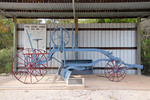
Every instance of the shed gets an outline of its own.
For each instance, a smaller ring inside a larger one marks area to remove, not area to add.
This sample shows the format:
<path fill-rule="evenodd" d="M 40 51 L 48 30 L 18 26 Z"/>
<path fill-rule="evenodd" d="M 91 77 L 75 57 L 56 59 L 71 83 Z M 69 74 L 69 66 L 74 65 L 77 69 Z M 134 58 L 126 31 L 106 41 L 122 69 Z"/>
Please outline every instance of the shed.
<path fill-rule="evenodd" d="M 24 44 L 23 40 L 23 36 L 24 32 L 23 31 L 24 25 L 16 25 L 17 18 L 37 18 L 60 19 L 75 19 L 74 23 L 76 36 L 76 45 L 75 43 L 76 48 L 83 48 L 87 47 L 90 48 L 94 48 L 105 49 L 113 52 L 115 56 L 120 57 L 128 63 L 133 63 L 141 64 L 141 57 L 140 53 L 141 49 L 140 42 L 140 26 L 141 18 L 145 18 L 149 17 L 150 13 L 150 0 L 0 0 L 0 16 L 8 18 L 14 18 L 14 54 L 15 56 L 18 50 L 23 48 Z M 139 22 L 135 23 L 126 23 L 92 24 L 78 24 L 78 19 L 87 19 L 92 17 L 93 19 L 100 18 L 137 18 Z M 94 59 L 103 57 L 101 55 L 97 55 L 94 53 L 82 54 L 76 54 L 76 58 L 82 59 L 90 57 Z M 103 70 L 104 64 L 97 64 L 94 68 L 94 74 L 103 74 Z M 49 35 L 48 28 L 55 28 L 55 26 L 59 26 L 64 27 L 70 29 L 70 25 L 65 24 L 58 24 L 56 25 L 52 24 L 47 26 L 47 36 Z M 138 68 L 137 72 L 136 69 L 131 69 L 127 74 L 134 74 L 138 73 L 140 76 L 141 72 Z M 55 73 L 60 65 L 56 64 L 50 69 L 54 69 L 50 73 Z M 68 54 L 68 57 L 74 58 L 73 54 Z M 59 53 L 55 55 L 59 58 Z M 47 37 L 47 42 L 49 39 Z M 48 50 L 48 44 L 47 47 Z M 70 45 L 67 46 L 70 47 Z"/>

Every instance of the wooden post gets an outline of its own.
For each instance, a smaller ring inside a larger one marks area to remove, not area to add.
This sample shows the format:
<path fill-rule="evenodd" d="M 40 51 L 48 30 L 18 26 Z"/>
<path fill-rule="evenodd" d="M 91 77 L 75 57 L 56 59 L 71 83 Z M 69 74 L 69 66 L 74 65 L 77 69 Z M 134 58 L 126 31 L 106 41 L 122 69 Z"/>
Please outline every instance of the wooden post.
<path fill-rule="evenodd" d="M 17 53 L 17 39 L 18 41 L 17 37 L 18 39 L 17 30 L 17 18 L 15 16 L 13 19 L 13 29 L 14 27 L 13 34 L 13 57 L 15 57 Z M 12 64 L 14 65 L 12 66 L 17 67 L 17 64 L 15 63 Z M 16 69 L 12 69 L 15 71 L 16 71 Z M 14 60 L 17 61 L 17 58 Z"/>
<path fill-rule="evenodd" d="M 78 48 L 78 17 L 75 17 L 75 48 Z M 77 61 L 78 57 L 78 52 L 75 52 L 75 58 Z"/>
<path fill-rule="evenodd" d="M 141 64 L 141 26 L 140 28 L 141 18 L 139 16 L 137 19 L 137 64 Z M 141 75 L 141 69 L 137 69 L 137 74 L 140 75 Z"/>

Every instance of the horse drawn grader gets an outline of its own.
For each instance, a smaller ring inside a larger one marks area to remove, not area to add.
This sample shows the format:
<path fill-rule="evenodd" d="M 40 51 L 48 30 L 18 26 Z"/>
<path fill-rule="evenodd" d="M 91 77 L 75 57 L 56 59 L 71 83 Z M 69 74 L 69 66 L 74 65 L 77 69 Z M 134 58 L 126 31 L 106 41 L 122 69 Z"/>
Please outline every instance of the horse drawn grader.
<path fill-rule="evenodd" d="M 70 34 L 67 29 L 60 27 L 53 30 L 50 35 L 49 48 L 49 53 L 46 52 L 46 51 L 38 49 L 38 41 L 42 39 L 35 39 L 37 42 L 37 49 L 34 49 L 30 38 L 30 32 L 29 34 L 27 29 L 26 31 L 31 48 L 24 49 L 20 51 L 16 55 L 13 59 L 12 66 L 12 72 L 16 79 L 23 83 L 28 84 L 30 84 L 38 82 L 45 76 L 48 71 L 48 66 L 47 66 L 49 61 L 53 61 L 51 60 L 54 59 L 59 62 L 61 63 L 61 65 L 58 70 L 58 73 L 56 74 L 60 75 L 64 80 L 70 79 L 69 78 L 72 73 L 72 70 L 81 71 L 87 70 L 91 68 L 90 66 L 92 66 L 96 64 L 104 61 L 107 62 L 105 67 L 105 71 L 104 72 L 106 77 L 111 81 L 119 82 L 120 81 L 124 79 L 126 75 L 126 70 L 133 67 L 134 68 L 138 68 L 142 69 L 143 67 L 142 65 L 132 64 L 128 64 L 122 61 L 120 58 L 113 56 L 111 52 L 105 51 L 100 49 L 90 48 L 75 48 L 74 44 L 75 40 L 75 38 L 74 40 L 75 35 L 72 29 L 72 48 L 66 48 L 66 46 L 69 42 L 70 38 Z M 76 60 L 68 62 L 68 59 L 66 59 L 66 52 L 94 52 L 101 53 L 104 55 L 108 57 L 108 59 L 98 59 L 94 61 L 88 62 L 76 62 Z M 53 57 L 54 53 L 56 53 L 57 52 L 61 52 L 63 56 L 63 60 L 61 61 L 60 61 L 56 58 Z M 51 43 L 55 44 L 54 45 L 52 49 L 51 48 Z M 13 66 L 16 65 L 18 66 Z"/>

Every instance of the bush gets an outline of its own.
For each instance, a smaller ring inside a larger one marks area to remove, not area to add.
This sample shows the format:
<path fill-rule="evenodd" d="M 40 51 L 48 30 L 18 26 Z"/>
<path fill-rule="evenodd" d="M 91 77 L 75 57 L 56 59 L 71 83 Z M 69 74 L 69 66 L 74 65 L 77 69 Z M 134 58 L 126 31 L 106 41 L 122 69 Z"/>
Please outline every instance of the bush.
<path fill-rule="evenodd" d="M 149 50 L 150 46 L 150 34 L 146 32 L 143 30 L 141 33 L 141 58 L 142 64 L 144 67 L 143 71 L 142 69 L 142 74 L 146 75 L 150 75 L 150 48 Z"/>
<path fill-rule="evenodd" d="M 11 68 L 12 58 L 12 49 L 4 49 L 0 50 L 0 73 L 7 73 L 11 72 Z"/>

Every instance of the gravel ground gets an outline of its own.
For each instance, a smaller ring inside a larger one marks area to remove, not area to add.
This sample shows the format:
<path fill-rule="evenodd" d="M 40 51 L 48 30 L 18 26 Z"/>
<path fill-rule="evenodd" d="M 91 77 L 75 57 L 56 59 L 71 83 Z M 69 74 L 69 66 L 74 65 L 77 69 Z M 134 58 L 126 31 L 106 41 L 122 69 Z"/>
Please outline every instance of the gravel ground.
<path fill-rule="evenodd" d="M 130 83 L 123 83 L 125 82 L 119 83 L 113 83 L 108 81 L 107 82 L 105 78 L 101 78 L 100 80 L 101 84 L 103 84 L 105 84 L 100 87 L 107 85 L 105 86 L 116 86 L 116 84 L 123 86 L 125 89 L 123 90 L 119 89 L 113 90 L 101 89 L 78 89 L 70 90 L 58 89 L 56 90 L 47 88 L 43 89 L 38 89 L 40 88 L 39 86 L 44 87 L 50 87 L 48 86 L 51 84 L 35 84 L 34 86 L 36 85 L 37 89 L 32 88 L 30 89 L 24 88 L 28 86 L 30 87 L 33 85 L 27 85 L 27 86 L 18 82 L 17 80 L 10 75 L 9 76 L 1 75 L 0 76 L 0 100 L 150 100 L 149 78 L 150 77 L 138 76 L 127 77 L 126 81 Z M 128 88 L 135 87 L 133 86 L 137 87 L 136 89 L 132 90 L 133 89 L 126 90 L 128 86 Z M 138 87 L 144 87 L 142 91 L 142 89 L 137 90 Z M 128 84 L 132 83 L 133 85 L 129 87 Z M 88 80 L 92 80 L 94 78 L 93 76 Z M 18 88 L 18 90 L 14 87 L 17 87 L 21 89 L 19 90 Z M 10 88 L 4 88 L 2 87 L 7 87 L 6 86 Z M 136 81 L 140 79 L 140 83 L 139 81 Z M 100 85 L 99 81 L 96 83 L 99 83 Z M 147 90 L 146 92 L 146 88 L 148 88 Z M 134 80 L 134 81 L 131 80 L 135 79 Z M 50 77 L 49 75 L 48 77 Z M 20 88 L 21 86 L 22 88 Z M 144 82 L 146 83 L 143 83 Z M 93 83 L 92 84 L 93 86 Z M 112 85 L 113 84 L 115 85 Z M 123 84 L 125 85 L 122 85 Z"/>
<path fill-rule="evenodd" d="M 146 91 L 132 90 L 0 90 L 0 100 L 150 100 L 150 91 Z"/>

